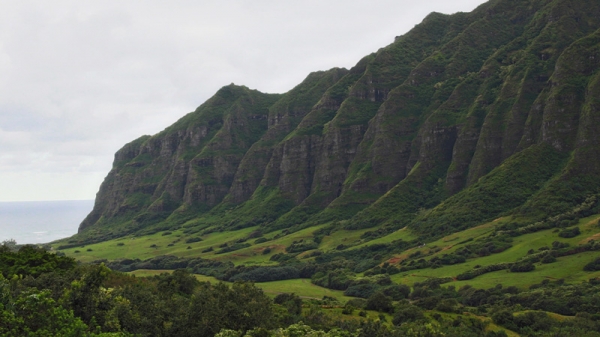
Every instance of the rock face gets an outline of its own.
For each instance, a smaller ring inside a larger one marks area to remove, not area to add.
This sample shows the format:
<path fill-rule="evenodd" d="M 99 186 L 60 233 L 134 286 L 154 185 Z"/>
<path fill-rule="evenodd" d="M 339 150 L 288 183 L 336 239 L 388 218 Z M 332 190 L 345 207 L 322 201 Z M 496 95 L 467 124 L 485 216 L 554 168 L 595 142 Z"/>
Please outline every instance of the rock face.
<path fill-rule="evenodd" d="M 468 13 L 449 15 L 433 13 L 406 35 L 397 38 L 392 44 L 360 60 L 354 68 L 311 73 L 301 84 L 283 95 L 265 94 L 241 86 L 227 85 L 196 110 L 155 136 L 144 136 L 128 144 L 116 153 L 113 168 L 100 188 L 94 209 L 80 225 L 80 235 L 106 238 L 156 228 L 199 225 L 232 228 L 260 225 L 266 229 L 293 228 L 343 219 L 346 228 L 365 228 L 382 224 L 393 227 L 409 225 L 418 231 L 453 230 L 471 226 L 509 212 L 531 218 L 548 215 L 568 209 L 590 194 L 600 192 L 600 135 L 600 3 L 592 1 L 558 0 L 493 0 Z"/>

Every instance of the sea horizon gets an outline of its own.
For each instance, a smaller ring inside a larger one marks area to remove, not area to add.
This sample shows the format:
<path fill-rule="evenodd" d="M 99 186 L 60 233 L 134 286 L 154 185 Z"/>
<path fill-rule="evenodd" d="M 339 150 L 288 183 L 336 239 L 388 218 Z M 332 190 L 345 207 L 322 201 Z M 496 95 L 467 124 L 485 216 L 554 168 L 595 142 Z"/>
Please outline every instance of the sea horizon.
<path fill-rule="evenodd" d="M 92 209 L 94 204 L 94 200 L 61 200 L 59 201 L 14 201 L 0 202 L 0 242 L 7 240 L 13 239 L 19 244 L 41 244 L 50 242 L 71 236 L 77 233 L 79 225 Z"/>

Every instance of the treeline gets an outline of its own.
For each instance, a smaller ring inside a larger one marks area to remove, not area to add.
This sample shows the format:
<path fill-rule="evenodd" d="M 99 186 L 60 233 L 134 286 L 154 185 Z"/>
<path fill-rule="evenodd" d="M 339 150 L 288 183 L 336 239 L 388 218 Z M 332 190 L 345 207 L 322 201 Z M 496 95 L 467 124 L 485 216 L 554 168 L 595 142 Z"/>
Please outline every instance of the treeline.
<path fill-rule="evenodd" d="M 218 276 L 224 271 L 234 267 L 233 263 L 229 262 L 223 262 L 195 257 L 187 258 L 168 255 L 162 255 L 144 260 L 136 259 L 121 259 L 109 261 L 107 260 L 99 260 L 92 262 L 95 264 L 103 263 L 112 270 L 127 272 L 143 269 L 154 270 L 164 270 L 185 269 L 191 273 L 200 274 L 210 276 Z"/>
<path fill-rule="evenodd" d="M 26 246 L 16 252 L 0 251 L 0 259 L 4 261 L 11 257 L 20 262 L 21 268 L 7 268 L 3 264 L 0 285 L 0 336 L 213 336 L 223 328 L 246 330 L 259 327 L 273 328 L 274 316 L 273 303 L 260 289 L 249 283 L 236 283 L 232 285 L 201 283 L 188 271 L 180 269 L 170 274 L 165 273 L 152 278 L 139 278 L 111 270 L 104 265 L 77 265 L 73 259 L 56 256 L 36 247 Z M 56 261 L 62 262 L 54 264 L 55 268 L 41 273 L 36 261 Z"/>
<path fill-rule="evenodd" d="M 401 241 L 392 244 L 385 244 L 373 245 L 357 249 L 335 251 L 316 255 L 316 261 L 304 261 L 297 259 L 298 253 L 283 254 L 279 253 L 271 256 L 270 260 L 279 264 L 271 266 L 251 266 L 239 265 L 235 267 L 233 263 L 206 259 L 198 257 L 188 258 L 165 255 L 142 260 L 138 259 L 98 260 L 93 263 L 103 263 L 113 270 L 127 272 L 140 269 L 161 270 L 185 269 L 192 273 L 216 277 L 218 280 L 233 282 L 237 281 L 266 282 L 299 278 L 311 279 L 315 274 L 332 272 L 342 269 L 345 276 L 347 270 L 354 274 L 364 272 L 370 269 L 376 269 L 370 274 L 393 274 L 399 271 L 386 263 L 383 268 L 378 265 L 384 261 L 389 254 L 402 251 L 408 244 Z M 345 290 L 350 284 L 341 288 L 327 285 L 324 286 L 333 289 Z"/>
<path fill-rule="evenodd" d="M 506 336 L 506 332 L 490 327 L 491 322 L 527 336 L 600 336 L 600 281 L 594 279 L 582 284 L 565 284 L 563 280 L 551 281 L 547 280 L 526 290 L 499 285 L 490 289 L 476 289 L 467 285 L 457 289 L 451 285 L 452 278 L 430 279 L 410 287 L 392 283 L 388 275 L 358 276 L 347 271 L 353 260 L 333 260 L 324 264 L 327 269 L 310 269 L 308 263 L 303 263 L 306 272 L 312 271 L 313 282 L 344 288 L 347 295 L 357 297 L 343 304 L 332 297 L 321 300 L 304 300 L 293 294 L 280 294 L 273 301 L 252 283 L 236 282 L 231 285 L 200 283 L 189 271 L 182 269 L 148 278 L 139 278 L 111 270 L 102 264 L 78 265 L 72 259 L 55 255 L 38 248 L 27 246 L 16 252 L 0 249 L 0 261 L 19 261 L 19 268 L 12 268 L 9 263 L 2 264 L 0 285 L 0 336 L 252 336 L 257 337 L 280 336 L 335 336 L 358 337 L 433 336 Z M 241 279 L 245 275 L 260 274 L 259 269 L 250 269 L 228 277 Z M 161 258 L 163 265 L 182 263 L 179 259 Z M 281 265 L 281 272 L 291 268 L 300 273 L 297 265 Z M 560 321 L 553 318 L 547 312 L 565 315 Z M 55 265 L 54 269 L 40 272 L 40 266 Z M 379 312 L 377 319 L 365 318 L 375 311 Z"/>

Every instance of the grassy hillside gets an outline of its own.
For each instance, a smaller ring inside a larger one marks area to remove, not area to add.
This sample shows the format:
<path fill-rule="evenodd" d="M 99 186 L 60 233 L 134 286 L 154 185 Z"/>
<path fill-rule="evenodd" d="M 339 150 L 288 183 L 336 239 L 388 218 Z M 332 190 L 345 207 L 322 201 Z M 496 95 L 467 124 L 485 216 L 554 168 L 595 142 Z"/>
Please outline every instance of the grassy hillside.
<path fill-rule="evenodd" d="M 140 237 L 130 236 L 100 243 L 64 249 L 60 249 L 60 242 L 53 245 L 60 251 L 83 262 L 106 260 L 136 259 L 145 260 L 158 256 L 171 255 L 183 258 L 196 257 L 223 262 L 231 262 L 233 266 L 279 266 L 281 261 L 272 258 L 278 255 L 288 257 L 287 264 L 293 261 L 306 264 L 314 264 L 316 258 L 334 254 L 338 254 L 338 260 L 353 260 L 353 252 L 358 253 L 358 260 L 374 261 L 365 271 L 373 272 L 385 265 L 396 269 L 388 272 L 394 282 L 411 286 L 415 283 L 434 278 L 452 278 L 451 282 L 444 284 L 459 287 L 467 284 L 482 288 L 490 288 L 500 284 L 525 288 L 547 279 L 553 280 L 562 279 L 569 283 L 576 283 L 600 276 L 600 271 L 588 272 L 583 270 L 585 265 L 600 257 L 600 251 L 589 250 L 558 257 L 551 263 L 534 262 L 535 270 L 524 273 L 512 273 L 507 269 L 486 273 L 469 280 L 456 280 L 458 275 L 480 267 L 505 263 L 513 263 L 553 247 L 554 242 L 567 243 L 572 251 L 600 238 L 599 214 L 570 222 L 569 230 L 578 228 L 580 234 L 573 237 L 559 237 L 565 229 L 560 227 L 545 229 L 513 237 L 508 237 L 505 249 L 496 253 L 486 253 L 484 257 L 476 254 L 468 255 L 464 262 L 448 265 L 443 264 L 431 265 L 431 261 L 454 255 L 474 245 L 488 244 L 512 223 L 510 216 L 497 219 L 485 224 L 445 236 L 439 239 L 425 243 L 409 227 L 369 240 L 369 235 L 384 227 L 358 230 L 338 230 L 327 233 L 331 226 L 322 225 L 287 234 L 283 230 L 262 235 L 257 233 L 258 226 L 232 231 L 186 234 L 184 230 L 168 231 Z M 315 297 L 315 285 L 308 280 L 264 282 L 265 291 L 276 284 L 294 284 L 294 291 L 303 296 Z M 390 253 L 372 260 L 362 251 L 374 246 L 391 246 Z M 405 249 L 394 250 L 393 246 L 399 242 L 409 242 Z M 303 243 L 310 249 L 286 253 L 292 247 L 302 247 Z M 355 277 L 370 274 L 360 272 Z M 323 288 L 320 293 L 327 294 Z"/>

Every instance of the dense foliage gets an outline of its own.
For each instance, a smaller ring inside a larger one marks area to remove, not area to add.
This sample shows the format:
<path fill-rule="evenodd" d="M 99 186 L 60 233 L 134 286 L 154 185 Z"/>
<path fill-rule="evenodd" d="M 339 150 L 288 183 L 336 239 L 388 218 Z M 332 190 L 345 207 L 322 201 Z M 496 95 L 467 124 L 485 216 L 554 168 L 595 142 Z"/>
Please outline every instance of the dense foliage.
<path fill-rule="evenodd" d="M 453 282 L 475 282 L 495 273 L 518 279 L 569 263 L 567 257 L 589 258 L 579 265 L 580 273 L 599 271 L 598 217 L 585 222 L 580 220 L 600 213 L 600 141 L 597 124 L 600 114 L 600 2 L 594 1 L 548 0 L 492 0 L 470 13 L 432 14 L 410 32 L 357 63 L 356 67 L 314 73 L 287 94 L 271 95 L 233 85 L 225 87 L 196 110 L 162 132 L 129 143 L 115 155 L 114 166 L 102 186 L 94 209 L 83 223 L 79 234 L 60 243 L 59 251 L 130 235 L 132 239 L 158 233 L 175 240 L 143 244 L 161 252 L 146 260 L 127 258 L 84 265 L 33 247 L 24 247 L 18 252 L 0 248 L 2 335 L 94 335 L 111 333 L 150 336 L 458 336 L 505 336 L 511 331 L 527 336 L 600 336 L 600 279 L 574 284 L 549 278 L 528 288 L 496 286 L 489 289 L 453 286 Z M 306 301 L 293 294 L 280 294 L 272 301 L 250 282 L 280 281 L 300 278 L 317 285 L 355 298 L 343 304 L 332 298 Z M 175 271 L 142 280 L 121 273 L 141 269 Z M 233 285 L 198 283 L 193 274 L 209 275 Z M 423 276 L 412 287 L 392 281 Z M 544 243 L 522 250 L 527 236 Z M 342 231 L 363 230 L 358 239 L 342 235 Z M 246 234 L 227 238 L 228 231 L 244 229 Z M 421 273 L 424 269 L 435 269 L 435 277 Z M 470 229 L 469 238 L 458 237 Z M 293 232 L 304 234 L 287 240 Z"/>
<path fill-rule="evenodd" d="M 566 284 L 561 280 L 553 282 L 547 280 L 526 290 L 499 285 L 487 290 L 466 286 L 456 289 L 452 286 L 443 287 L 452 279 L 431 279 L 410 287 L 393 283 L 384 274 L 360 279 L 347 274 L 347 295 L 366 298 L 342 303 L 333 298 L 305 301 L 296 295 L 283 293 L 271 300 L 261 290 L 250 283 L 217 284 L 201 283 L 184 268 L 149 278 L 139 278 L 112 271 L 102 264 L 78 265 L 70 258 L 58 256 L 28 245 L 15 252 L 3 246 L 0 255 L 1 260 L 21 261 L 19 270 L 2 265 L 0 280 L 0 335 L 5 336 L 222 336 L 329 336 L 333 337 L 446 336 L 506 336 L 505 328 L 529 336 L 600 336 L 600 282 L 594 279 L 584 284 Z M 342 284 L 337 274 L 324 274 L 321 270 L 314 275 L 316 282 L 321 279 Z M 35 261 L 61 261 L 55 269 L 41 272 Z M 366 311 L 380 313 L 377 320 L 364 318 Z M 548 313 L 566 315 L 561 319 L 556 319 Z M 251 271 L 235 274 L 240 280 Z"/>

